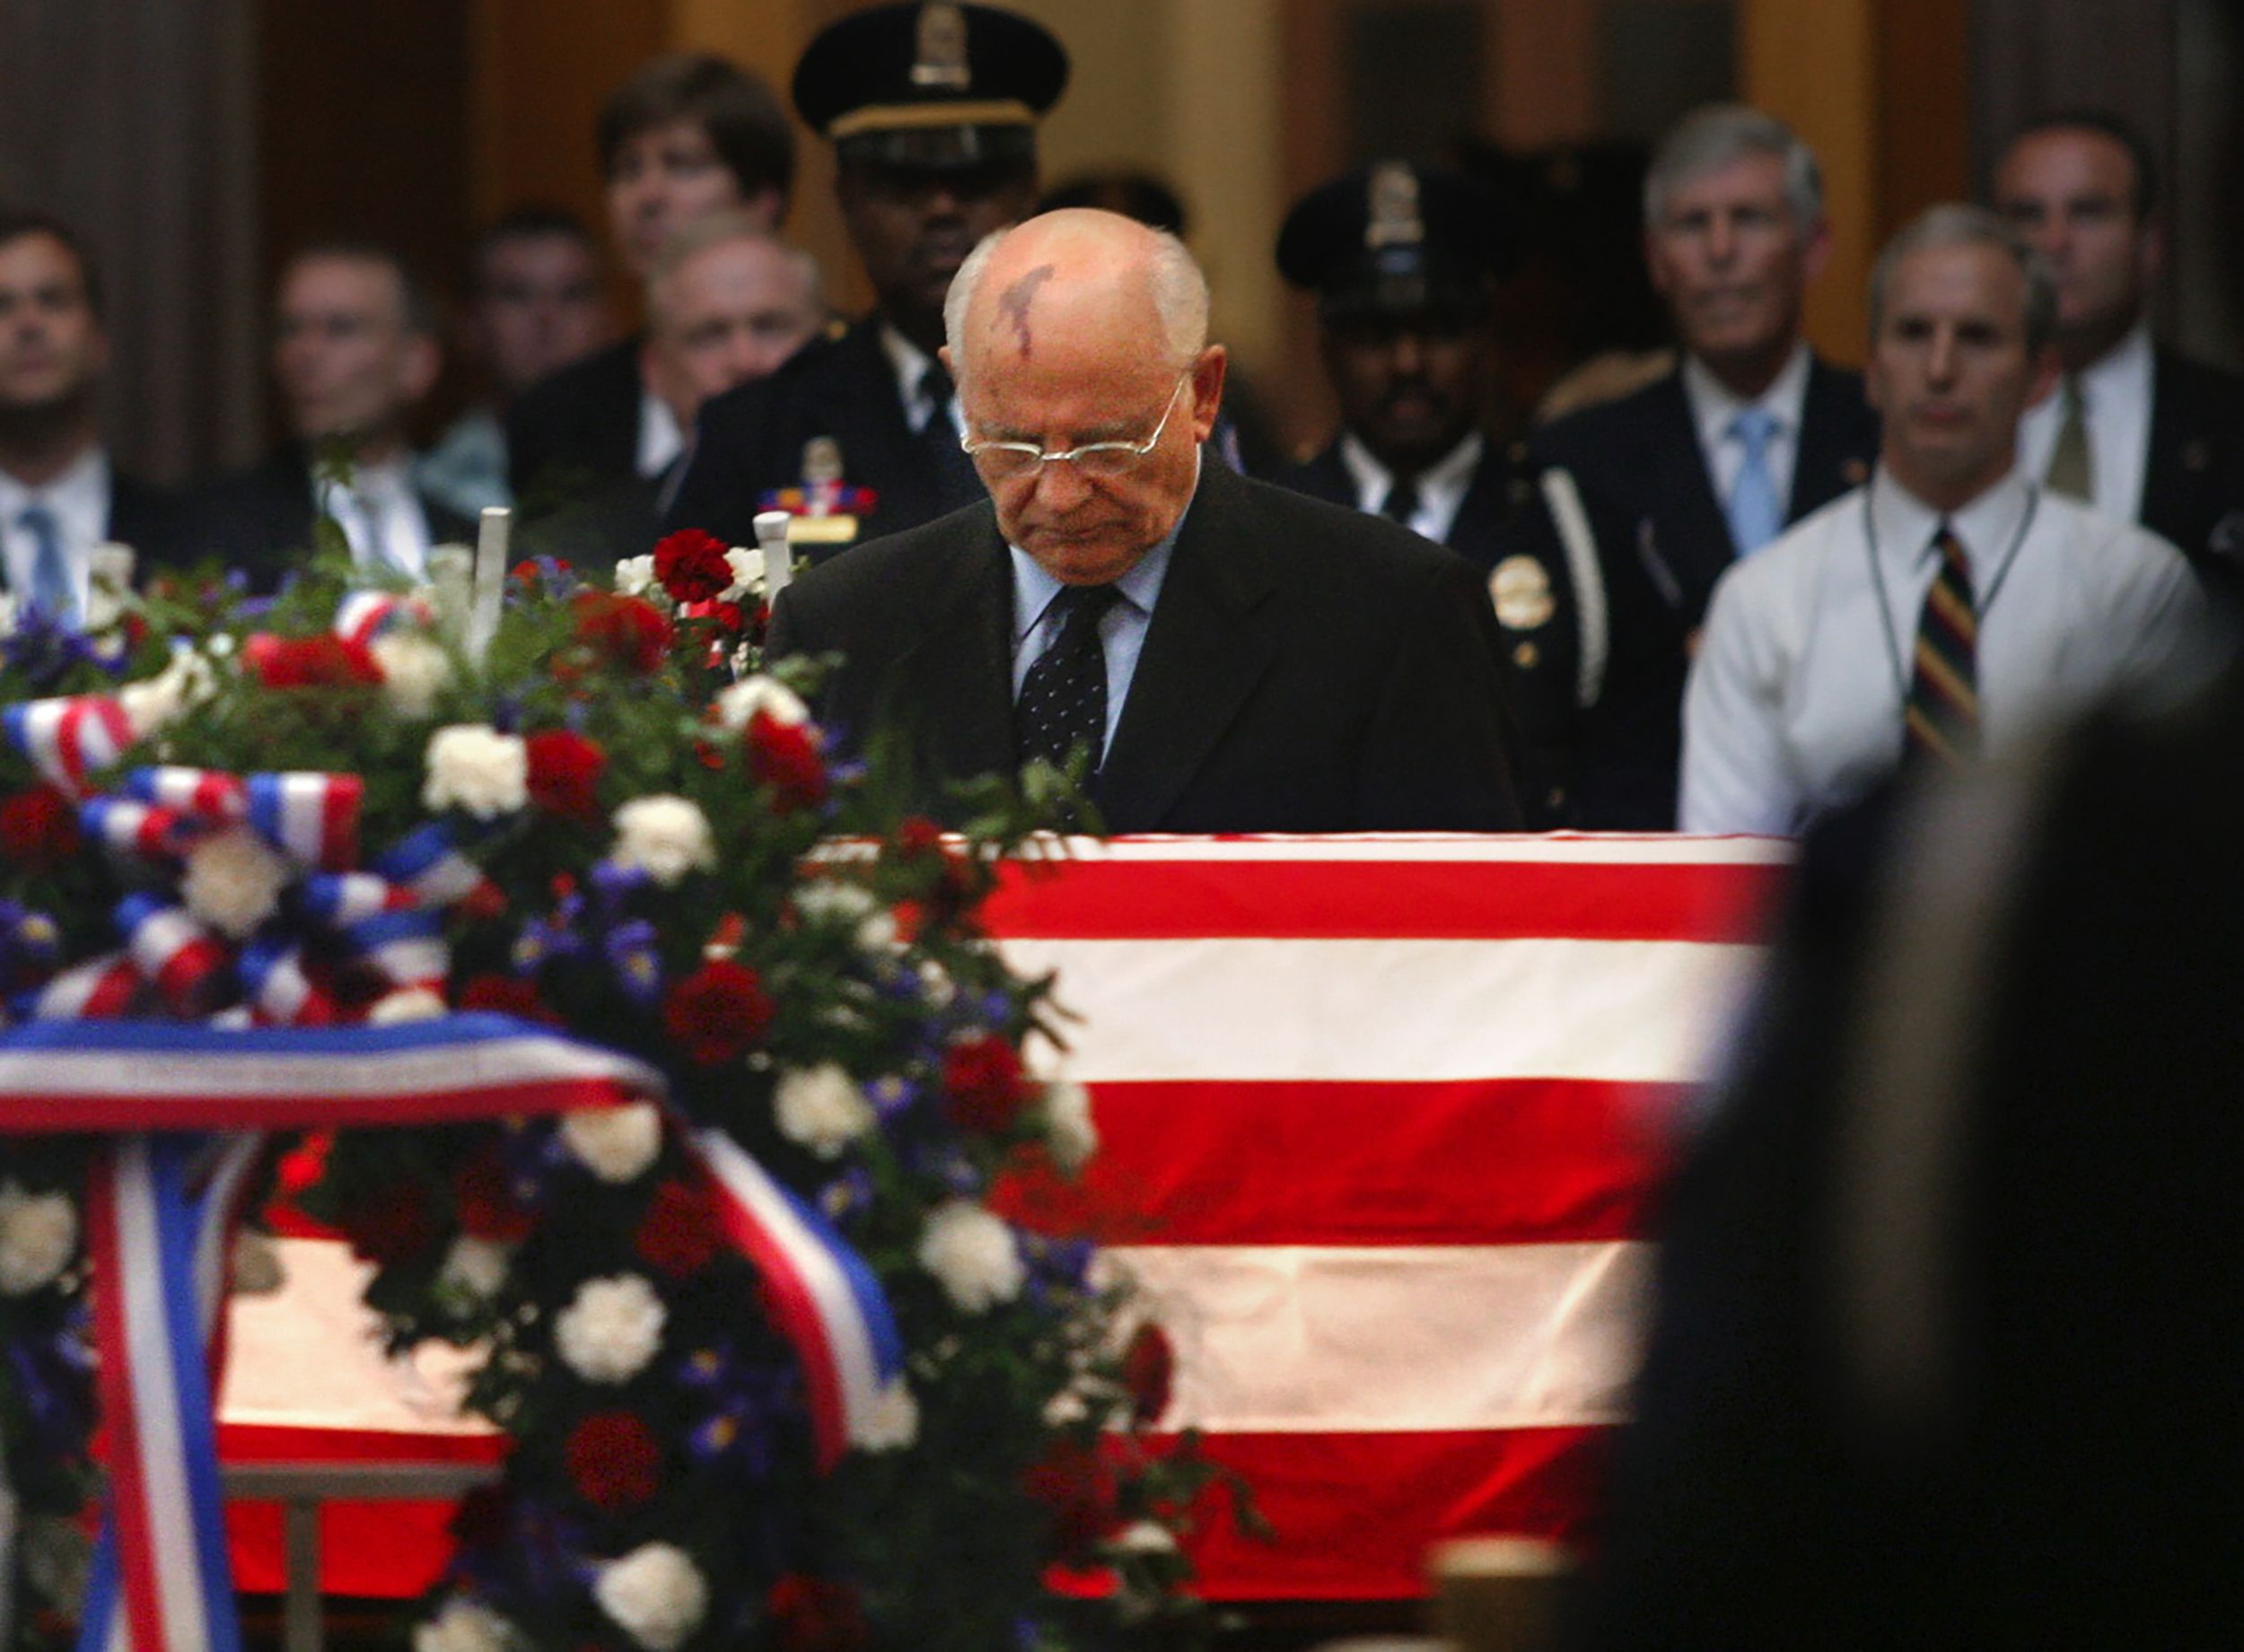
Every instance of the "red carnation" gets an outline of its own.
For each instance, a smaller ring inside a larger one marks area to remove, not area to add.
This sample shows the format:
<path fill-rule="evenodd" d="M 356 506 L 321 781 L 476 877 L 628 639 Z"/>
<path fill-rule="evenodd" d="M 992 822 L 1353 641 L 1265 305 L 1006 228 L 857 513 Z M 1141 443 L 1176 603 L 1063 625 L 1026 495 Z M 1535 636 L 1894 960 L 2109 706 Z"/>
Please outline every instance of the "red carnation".
<path fill-rule="evenodd" d="M 43 784 L 0 801 L 0 857 L 31 872 L 46 871 L 66 863 L 78 852 L 81 843 L 77 809 L 69 798 L 57 787 Z"/>
<path fill-rule="evenodd" d="M 1009 1127 L 1029 1096 L 1019 1055 L 1007 1042 L 992 1035 L 984 1035 L 952 1045 L 945 1053 L 942 1069 L 946 1116 L 963 1128 L 994 1133 Z"/>
<path fill-rule="evenodd" d="M 279 688 L 380 686 L 384 675 L 364 643 L 329 634 L 297 640 L 262 634 L 250 637 L 242 647 L 242 658 L 249 669 L 267 686 Z"/>
<path fill-rule="evenodd" d="M 531 734 L 526 740 L 529 792 L 535 806 L 549 813 L 592 822 L 599 817 L 597 787 L 608 758 L 600 746 L 573 730 L 557 730 Z"/>
<path fill-rule="evenodd" d="M 576 639 L 618 665 L 644 675 L 660 669 L 674 635 L 671 622 L 653 606 L 637 598 L 589 590 L 579 593 L 574 599 Z"/>
<path fill-rule="evenodd" d="M 510 1186 L 495 1141 L 489 1143 L 460 1164 L 451 1178 L 455 1209 L 461 1229 L 472 1237 L 509 1244 L 524 1238 L 537 1224 L 535 1215 L 517 1202 Z"/>
<path fill-rule="evenodd" d="M 1063 1560 L 1081 1554 L 1113 1529 L 1118 1520 L 1118 1492 L 1112 1467 L 1097 1450 L 1065 1438 L 1056 1438 L 1042 1457 L 1025 1471 L 1021 1482 L 1025 1493 L 1045 1504 L 1052 1518 L 1056 1554 Z"/>
<path fill-rule="evenodd" d="M 410 1181 L 400 1181 L 364 1197 L 338 1213 L 337 1223 L 358 1257 L 382 1268 L 408 1262 L 428 1249 L 439 1236 L 423 1189 Z"/>
<path fill-rule="evenodd" d="M 942 828 L 934 821 L 923 816 L 911 816 L 902 821 L 897 828 L 896 840 L 898 850 L 907 857 L 916 857 L 942 850 Z"/>
<path fill-rule="evenodd" d="M 529 1021 L 555 1026 L 562 1025 L 562 1018 L 543 999 L 533 983 L 522 977 L 495 974 L 484 974 L 469 978 L 458 990 L 456 1007 L 460 1012 L 486 1012 L 509 1015 Z"/>
<path fill-rule="evenodd" d="M 788 1573 L 776 1579 L 767 1596 L 766 1612 L 776 1630 L 778 1652 L 857 1652 L 871 1643 L 871 1630 L 857 1590 L 850 1585 L 802 1573 Z"/>
<path fill-rule="evenodd" d="M 1150 1321 L 1140 1325 L 1125 1350 L 1122 1367 L 1122 1379 L 1132 1399 L 1134 1420 L 1140 1426 L 1151 1426 L 1167 1411 L 1172 1393 L 1175 1367 L 1174 1349 L 1161 1326 Z"/>
<path fill-rule="evenodd" d="M 652 1430 L 637 1415 L 626 1410 L 595 1412 L 581 1420 L 570 1433 L 565 1446 L 565 1463 L 571 1482 L 589 1503 L 611 1512 L 648 1501 L 658 1489 L 661 1448 Z"/>
<path fill-rule="evenodd" d="M 688 1277 L 707 1264 L 721 1248 L 717 1215 L 705 1184 L 670 1178 L 659 1184 L 633 1237 L 634 1249 L 649 1266 L 675 1280 Z"/>
<path fill-rule="evenodd" d="M 715 599 L 735 583 L 723 543 L 700 529 L 685 529 L 670 534 L 658 542 L 653 553 L 653 568 L 659 581 L 675 601 L 682 604 Z"/>
<path fill-rule="evenodd" d="M 692 1062 L 701 1065 L 714 1065 L 742 1057 L 761 1041 L 774 1017 L 776 1009 L 754 971 L 730 960 L 708 960 L 692 975 L 675 983 L 665 997 L 663 1015 L 665 1031 Z"/>
<path fill-rule="evenodd" d="M 825 800 L 828 789 L 827 774 L 811 724 L 785 722 L 763 710 L 753 714 L 745 731 L 750 770 L 758 782 L 773 789 L 776 807 L 783 813 L 816 806 Z"/>

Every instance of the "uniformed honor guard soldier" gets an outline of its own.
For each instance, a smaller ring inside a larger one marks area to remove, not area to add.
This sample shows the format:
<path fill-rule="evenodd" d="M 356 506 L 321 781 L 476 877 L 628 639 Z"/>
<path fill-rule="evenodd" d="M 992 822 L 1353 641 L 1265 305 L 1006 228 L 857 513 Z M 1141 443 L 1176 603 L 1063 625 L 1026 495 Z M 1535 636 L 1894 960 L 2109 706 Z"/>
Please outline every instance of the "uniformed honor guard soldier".
<path fill-rule="evenodd" d="M 802 119 L 836 144 L 837 203 L 877 297 L 875 311 L 834 339 L 813 344 L 772 377 L 712 399 L 702 410 L 693 457 L 669 514 L 672 526 L 702 528 L 734 543 L 750 543 L 757 512 L 785 508 L 801 519 L 793 537 L 814 559 L 855 539 L 901 532 L 985 495 L 963 451 L 953 388 L 936 354 L 943 340 L 942 303 L 953 274 L 983 236 L 1030 214 L 1037 199 L 1036 120 L 1060 97 L 1069 69 L 1064 48 L 1041 25 L 1006 11 L 977 4 L 899 4 L 846 15 L 812 39 L 793 75 L 792 95 Z"/>
<path fill-rule="evenodd" d="M 1497 365 L 1490 323 L 1491 285 L 1511 257 L 1498 201 L 1461 173 L 1387 161 L 1328 182 L 1297 203 L 1284 223 L 1275 254 L 1283 275 L 1318 294 L 1322 357 L 1341 407 L 1341 429 L 1315 457 L 1275 479 L 1302 493 L 1391 519 L 1457 552 L 1481 571 L 1503 634 L 1513 705 L 1527 750 L 1526 797 L 1531 816 L 1554 820 L 1561 808 L 1557 750 L 1572 723 L 1583 656 L 1602 645 L 1590 628 L 1600 605 L 1581 600 L 1564 561 L 1526 554 L 1499 555 L 1497 532 L 1511 508 L 1514 467 L 1479 428 Z"/>

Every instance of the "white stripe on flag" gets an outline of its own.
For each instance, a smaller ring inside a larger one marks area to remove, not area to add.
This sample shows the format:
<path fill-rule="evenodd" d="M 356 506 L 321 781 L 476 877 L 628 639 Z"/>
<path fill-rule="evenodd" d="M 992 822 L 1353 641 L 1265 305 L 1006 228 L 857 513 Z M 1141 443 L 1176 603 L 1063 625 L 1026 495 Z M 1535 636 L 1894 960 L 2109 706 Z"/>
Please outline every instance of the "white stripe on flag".
<path fill-rule="evenodd" d="M 1089 1014 L 1066 1027 L 1072 1075 L 1083 1080 L 1565 1079 L 1676 1082 L 1703 1076 L 1761 952 L 1752 946 L 1668 941 L 1207 939 L 1197 940 L 1004 940 L 1001 949 L 1012 967 L 1030 975 L 1058 970 L 1060 1004 Z"/>
<path fill-rule="evenodd" d="M 1741 836 L 1728 837 L 1601 834 L 1586 836 L 1556 833 L 1533 835 L 1373 834 L 1302 837 L 1275 835 L 1220 840 L 1192 836 L 1137 836 L 1118 840 L 1065 838 L 1061 858 L 1086 861 L 1223 863 L 1236 861 L 1303 862 L 1418 862 L 1673 865 L 1789 864 L 1795 857 L 1795 845 L 1788 839 Z"/>
<path fill-rule="evenodd" d="M 1135 1281 L 1178 1351 L 1175 1403 L 1162 1426 L 1197 1427 L 1211 1434 L 1474 1430 L 1603 1424 L 1619 1421 L 1635 1363 L 1651 1247 L 1630 1241 L 1531 1246 L 1408 1247 L 1236 1246 L 1113 1247 L 1104 1258 Z"/>

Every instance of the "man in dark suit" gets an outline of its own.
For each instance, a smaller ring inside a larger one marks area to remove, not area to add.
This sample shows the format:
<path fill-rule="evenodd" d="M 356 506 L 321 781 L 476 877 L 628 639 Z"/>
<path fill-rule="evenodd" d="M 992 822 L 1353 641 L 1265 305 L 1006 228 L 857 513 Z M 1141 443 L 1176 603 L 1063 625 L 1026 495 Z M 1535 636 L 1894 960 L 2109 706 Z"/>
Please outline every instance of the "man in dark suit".
<path fill-rule="evenodd" d="M 1312 191 L 1290 211 L 1277 242 L 1277 264 L 1288 281 L 1318 293 L 1321 355 L 1340 406 L 1340 431 L 1316 456 L 1272 479 L 1311 496 L 1390 519 L 1467 558 L 1485 578 L 1506 648 L 1507 678 L 1527 756 L 1523 791 L 1532 821 L 1556 823 L 1565 816 L 1556 747 L 1573 730 L 1582 658 L 1604 640 L 1582 631 L 1585 620 L 1603 621 L 1601 591 L 1586 607 L 1576 602 L 1571 569 L 1523 552 L 1502 556 L 1497 534 L 1513 505 L 1514 468 L 1480 429 L 1497 365 L 1490 323 L 1491 284 L 1509 258 L 1497 200 L 1460 174 L 1392 161 L 1349 173 Z"/>
<path fill-rule="evenodd" d="M 177 504 L 117 469 L 102 441 L 96 398 L 110 358 L 99 278 L 82 243 L 68 225 L 44 214 L 0 209 L 0 592 L 67 619 L 86 614 L 96 545 L 117 541 L 134 547 L 139 570 L 177 559 L 180 548 Z"/>
<path fill-rule="evenodd" d="M 1801 336 L 1802 295 L 1828 252 L 1815 157 L 1783 123 L 1750 109 L 1721 105 L 1694 112 L 1661 142 L 1646 179 L 1644 246 L 1653 281 L 1672 315 L 1683 357 L 1678 370 L 1638 392 L 1555 422 L 1530 442 L 1536 493 L 1503 538 L 1503 550 L 1581 568 L 1593 563 L 1604 587 L 1609 623 L 1609 651 L 1587 672 L 1573 758 L 1569 825 L 1599 829 L 1667 830 L 1674 826 L 1683 685 L 1709 596 L 1721 573 L 1796 520 L 1865 480 L 1877 447 L 1877 422 L 1863 399 L 1860 378 L 1816 359 Z"/>
<path fill-rule="evenodd" d="M 1883 794 L 1810 832 L 1789 920 L 1737 1058 L 1663 1210 L 1656 1320 L 1573 1652 L 1749 1652 L 2233 1647 L 2244 1641 L 2244 1489 L 2234 1351 L 2244 1340 L 2244 1213 L 2234 1006 L 2244 989 L 2244 887 L 2233 853 L 2244 820 L 2230 770 L 2244 733 L 2244 676 L 2157 720 L 2107 718 L 1911 809 Z"/>
<path fill-rule="evenodd" d="M 944 783 L 1071 756 L 1085 762 L 1092 797 L 1114 831 L 1507 830 L 1519 824 L 1493 619 L 1468 564 L 1393 525 L 1240 478 L 1203 455 L 1220 403 L 1225 353 L 1206 344 L 1206 284 L 1176 240 L 1116 214 L 1077 209 L 1043 215 L 977 248 L 951 290 L 949 349 L 987 500 L 899 536 L 851 549 L 785 590 L 775 607 L 772 651 L 845 656 L 822 695 L 821 718 L 850 744 L 895 723 L 920 767 L 915 791 L 923 808 L 955 817 Z"/>
<path fill-rule="evenodd" d="M 648 280 L 669 237 L 683 224 L 717 212 L 744 213 L 768 231 L 785 217 L 793 176 L 794 138 L 784 109 L 765 81 L 723 58 L 706 54 L 670 54 L 648 61 L 610 95 L 599 118 L 597 137 L 610 232 L 631 275 Z M 530 518 L 627 480 L 662 477 L 683 454 L 688 435 L 648 380 L 646 336 L 641 332 L 562 369 L 511 404 L 505 420 L 511 483 L 519 507 Z"/>
<path fill-rule="evenodd" d="M 2058 291 L 2058 347 L 2065 375 L 2057 391 L 2028 414 L 2020 428 L 2021 455 L 2030 475 L 2115 518 L 2139 522 L 2179 547 L 2221 595 L 2244 597 L 2244 379 L 2154 344 L 2145 310 L 2163 255 L 2163 232 L 2152 157 L 2138 134 L 2107 114 L 2076 111 L 2035 122 L 2015 138 L 1994 171 L 1994 204 L 2050 263 Z"/>
<path fill-rule="evenodd" d="M 968 253 L 988 232 L 1028 215 L 1038 196 L 1034 121 L 1058 99 L 1067 76 L 1067 57 L 1040 24 L 988 5 L 906 3 L 846 15 L 812 39 L 793 77 L 793 101 L 805 122 L 836 144 L 836 192 L 846 226 L 876 293 L 876 310 L 837 339 L 809 347 L 770 379 L 709 401 L 670 520 L 674 527 L 701 527 L 733 543 L 751 543 L 754 514 L 777 507 L 816 520 L 801 530 L 814 550 L 915 526 L 977 499 L 981 489 L 960 453 L 954 390 L 939 361 L 945 290 Z"/>
<path fill-rule="evenodd" d="M 412 476 L 407 422 L 434 383 L 442 363 L 434 307 L 425 287 L 395 253 L 371 243 L 335 242 L 307 248 L 285 266 L 276 297 L 273 371 L 283 398 L 291 439 L 256 466 L 207 483 L 192 503 L 194 545 L 198 556 L 215 556 L 248 576 L 254 589 L 269 590 L 306 558 L 314 544 L 314 521 L 323 514 L 338 524 L 358 565 L 382 575 L 424 578 L 434 546 L 472 540 L 476 526 L 420 492 Z M 320 460 L 335 459 L 346 474 L 320 476 Z"/>

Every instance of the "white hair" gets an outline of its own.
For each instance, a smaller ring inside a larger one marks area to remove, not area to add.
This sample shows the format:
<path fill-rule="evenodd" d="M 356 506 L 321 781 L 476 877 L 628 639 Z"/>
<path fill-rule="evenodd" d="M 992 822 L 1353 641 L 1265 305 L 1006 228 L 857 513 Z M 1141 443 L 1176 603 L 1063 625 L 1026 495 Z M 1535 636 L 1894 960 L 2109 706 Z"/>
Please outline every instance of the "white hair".
<path fill-rule="evenodd" d="M 1787 125 L 1763 111 L 1740 103 L 1703 106 L 1688 113 L 1662 138 L 1650 162 L 1644 182 L 1644 206 L 1646 227 L 1656 230 L 1661 226 L 1669 197 L 1678 188 L 1749 156 L 1765 154 L 1778 159 L 1783 168 L 1784 198 L 1798 227 L 1804 231 L 1823 219 L 1823 190 L 1820 170 L 1812 151 Z"/>
<path fill-rule="evenodd" d="M 689 219 L 674 228 L 662 240 L 645 281 L 649 309 L 659 307 L 655 291 L 686 262 L 713 247 L 737 242 L 770 247 L 785 256 L 801 277 L 806 304 L 822 313 L 825 308 L 823 271 L 817 258 L 810 251 L 790 243 L 753 215 L 729 209 Z"/>
<path fill-rule="evenodd" d="M 1206 279 L 1188 250 L 1175 235 L 1148 228 L 1153 240 L 1148 278 L 1151 297 L 1178 371 L 1188 368 L 1207 345 L 1211 297 Z M 972 250 L 955 275 L 945 299 L 944 316 L 946 338 L 955 371 L 963 372 L 965 321 L 983 275 L 999 244 L 1019 225 L 987 234 Z"/>

